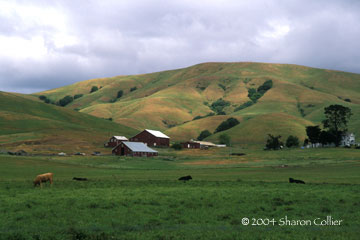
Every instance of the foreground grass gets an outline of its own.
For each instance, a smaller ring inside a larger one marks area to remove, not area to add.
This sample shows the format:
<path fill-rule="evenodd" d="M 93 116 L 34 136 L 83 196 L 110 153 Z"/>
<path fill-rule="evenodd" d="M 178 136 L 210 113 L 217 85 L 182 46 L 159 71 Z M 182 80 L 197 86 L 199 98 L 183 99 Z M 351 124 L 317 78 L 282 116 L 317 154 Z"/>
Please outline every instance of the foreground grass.
<path fill-rule="evenodd" d="M 248 162 L 244 168 L 240 163 L 226 167 L 212 167 L 188 165 L 183 169 L 183 163 L 209 160 L 205 157 L 188 155 L 183 152 L 168 152 L 168 158 L 141 159 L 119 159 L 111 157 L 65 158 L 0 156 L 0 239 L 357 239 L 360 232 L 359 167 L 358 152 L 352 151 L 333 150 L 332 154 L 320 154 L 318 159 L 306 159 L 321 152 L 315 151 L 296 154 L 292 152 L 247 152 Z M 291 220 L 313 220 L 317 218 L 324 219 L 329 216 L 336 220 L 343 220 L 341 226 L 317 226 L 313 225 L 299 226 L 279 226 L 279 220 L 286 217 Z M 55 182 L 52 187 L 32 188 L 31 181 L 36 174 L 50 171 L 55 173 Z M 273 224 L 268 222 L 264 225 L 252 225 L 252 219 L 273 219 L 278 222 Z M 307 185 L 294 185 L 287 182 L 289 177 L 304 179 Z M 191 174 L 194 179 L 186 183 L 178 182 L 177 177 Z M 75 182 L 71 180 L 73 176 L 86 177 L 90 180 L 86 182 Z M 241 221 L 245 216 L 251 220 L 250 225 L 244 226 Z M 284 168 L 277 167 L 285 161 L 290 165 Z M 303 164 L 293 164 L 301 158 L 305 159 Z M 253 159 L 269 161 L 262 165 Z M 142 170 L 142 165 L 148 166 Z"/>

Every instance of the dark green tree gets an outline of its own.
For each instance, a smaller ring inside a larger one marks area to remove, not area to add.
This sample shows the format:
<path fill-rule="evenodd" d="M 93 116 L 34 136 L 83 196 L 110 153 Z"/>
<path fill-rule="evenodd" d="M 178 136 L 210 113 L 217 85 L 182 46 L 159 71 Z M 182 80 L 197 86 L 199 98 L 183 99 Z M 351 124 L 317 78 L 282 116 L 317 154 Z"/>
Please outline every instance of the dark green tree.
<path fill-rule="evenodd" d="M 209 132 L 211 131 L 205 130 L 201 132 L 197 139 L 200 141 L 211 135 L 213 135 Z"/>
<path fill-rule="evenodd" d="M 83 94 L 76 94 L 75 96 L 74 94 L 74 99 L 77 99 L 83 96 Z"/>
<path fill-rule="evenodd" d="M 72 96 L 68 95 L 63 98 L 59 100 L 59 105 L 61 106 L 65 106 L 72 102 L 74 99 Z"/>
<path fill-rule="evenodd" d="M 335 104 L 324 108 L 324 112 L 326 119 L 322 122 L 324 126 L 324 128 L 329 130 L 328 131 L 334 136 L 334 142 L 336 146 L 339 146 L 341 141 L 342 136 L 348 129 L 347 130 L 347 125 L 349 120 L 352 115 L 351 109 L 347 107 L 341 105 Z"/>
<path fill-rule="evenodd" d="M 320 136 L 321 130 L 319 126 L 307 126 L 306 128 L 306 132 L 309 140 L 312 144 L 319 143 L 320 139 Z"/>
<path fill-rule="evenodd" d="M 327 131 L 323 131 L 325 130 L 321 131 L 319 139 L 320 143 L 324 145 L 328 144 L 333 143 L 336 141 L 335 137 L 331 132 Z"/>
<path fill-rule="evenodd" d="M 262 95 L 270 89 L 272 88 L 273 84 L 272 80 L 266 80 L 263 85 L 262 85 L 257 89 L 257 93 L 258 92 Z"/>
<path fill-rule="evenodd" d="M 266 149 L 271 150 L 269 149 L 275 150 L 279 150 L 283 144 L 280 139 L 281 139 L 281 136 L 280 135 L 276 136 L 274 136 L 270 134 L 268 134 L 268 138 L 266 144 Z"/>
<path fill-rule="evenodd" d="M 237 119 L 234 118 L 230 118 L 224 121 L 216 128 L 215 133 L 229 129 L 235 126 L 240 123 Z"/>
<path fill-rule="evenodd" d="M 40 100 L 44 101 L 48 98 L 44 95 L 40 95 L 39 98 Z"/>
<path fill-rule="evenodd" d="M 117 94 L 117 98 L 121 98 L 123 95 L 123 90 L 119 90 Z"/>
<path fill-rule="evenodd" d="M 92 93 L 96 91 L 98 91 L 98 87 L 96 86 L 92 86 L 91 91 L 90 89 L 90 93 Z"/>
<path fill-rule="evenodd" d="M 298 137 L 290 135 L 287 139 L 286 142 L 285 146 L 289 148 L 294 147 L 298 147 L 299 145 L 299 141 Z"/>

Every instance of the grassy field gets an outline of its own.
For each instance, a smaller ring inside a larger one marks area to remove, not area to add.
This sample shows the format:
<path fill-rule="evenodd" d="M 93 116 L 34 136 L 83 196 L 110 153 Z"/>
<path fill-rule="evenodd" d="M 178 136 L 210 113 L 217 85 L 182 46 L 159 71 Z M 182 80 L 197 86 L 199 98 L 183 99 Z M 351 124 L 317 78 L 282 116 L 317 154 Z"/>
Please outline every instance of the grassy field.
<path fill-rule="evenodd" d="M 295 149 L 279 151 L 265 151 L 239 148 L 223 149 L 174 151 L 160 148 L 160 156 L 155 158 L 121 158 L 113 156 L 71 156 L 67 157 L 43 156 L 31 156 L 25 157 L 0 155 L 0 239 L 358 239 L 360 231 L 360 174 L 360 149 Z M 32 181 L 36 175 L 45 172 L 54 172 L 54 182 L 53 187 L 33 188 Z M 334 220 L 343 220 L 339 226 L 314 225 L 320 223 L 329 216 Z M 303 225 L 284 225 L 285 216 L 289 220 L 302 220 Z M 288 177 L 304 180 L 306 184 L 288 184 Z M 191 175 L 194 180 L 184 183 L 177 180 L 180 176 Z M 75 177 L 88 177 L 87 182 L 76 182 L 71 179 Z M 245 217 L 250 219 L 250 225 L 241 224 Z M 242 156 L 230 156 L 229 153 L 246 153 Z M 305 225 L 305 220 L 309 220 L 310 224 Z"/>

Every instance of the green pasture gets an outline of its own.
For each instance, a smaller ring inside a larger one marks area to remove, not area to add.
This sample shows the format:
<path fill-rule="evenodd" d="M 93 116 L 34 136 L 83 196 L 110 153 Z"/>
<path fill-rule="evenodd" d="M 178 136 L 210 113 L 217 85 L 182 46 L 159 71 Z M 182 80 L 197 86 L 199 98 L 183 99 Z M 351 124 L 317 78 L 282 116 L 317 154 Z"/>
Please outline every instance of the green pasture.
<path fill-rule="evenodd" d="M 66 157 L 48 156 L 18 156 L 0 155 L 0 239 L 358 239 L 360 231 L 360 173 L 360 149 L 295 149 L 280 151 L 266 151 L 237 148 L 225 148 L 205 151 L 186 151 L 160 150 L 160 156 L 155 158 L 123 158 L 112 156 L 70 156 Z M 48 183 L 41 189 L 32 187 L 32 180 L 39 173 L 54 172 L 54 184 L 50 187 Z M 336 220 L 342 220 L 339 226 L 314 225 L 313 221 L 318 218 L 318 222 L 330 216 Z M 280 225 L 280 221 L 286 217 L 290 220 L 310 220 L 312 225 Z M 304 180 L 306 184 L 288 184 L 288 177 Z M 184 183 L 177 178 L 190 174 L 194 180 Z M 85 177 L 89 180 L 85 182 L 73 182 L 72 177 Z M 246 226 L 241 222 L 245 217 L 250 219 L 250 224 Z M 233 152 L 246 154 L 242 156 L 230 156 Z M 268 223 L 272 219 L 276 223 Z"/>

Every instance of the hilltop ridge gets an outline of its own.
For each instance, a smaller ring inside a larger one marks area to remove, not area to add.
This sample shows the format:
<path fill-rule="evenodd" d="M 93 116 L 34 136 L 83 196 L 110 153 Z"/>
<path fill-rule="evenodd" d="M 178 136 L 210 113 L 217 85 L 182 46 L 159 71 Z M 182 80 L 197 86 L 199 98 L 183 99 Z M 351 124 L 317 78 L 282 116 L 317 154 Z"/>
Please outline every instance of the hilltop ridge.
<path fill-rule="evenodd" d="M 350 130 L 360 135 L 359 127 L 360 99 L 360 75 L 352 73 L 307 67 L 298 65 L 242 62 L 237 63 L 213 63 L 198 64 L 187 68 L 137 75 L 130 75 L 88 80 L 60 88 L 50 90 L 35 94 L 37 96 L 43 95 L 55 102 L 66 96 L 83 95 L 64 107 L 71 108 L 101 118 L 110 118 L 114 121 L 139 130 L 146 128 L 158 129 L 163 131 L 175 140 L 184 140 L 197 137 L 201 131 L 206 129 L 213 131 L 225 118 L 234 117 L 240 120 L 240 124 L 233 129 L 227 131 L 234 141 L 240 144 L 258 144 L 263 143 L 267 133 L 281 134 L 284 138 L 291 134 L 297 134 L 302 140 L 305 136 L 305 125 L 320 124 L 323 117 L 323 108 L 331 104 L 340 104 L 350 107 L 354 113 L 350 125 Z M 268 80 L 272 80 L 272 87 L 258 99 L 249 106 L 249 88 L 257 89 Z M 215 106 L 219 100 L 226 101 L 225 105 L 218 113 Z M 97 91 L 90 93 L 92 86 L 98 87 Z M 208 138 L 214 140 L 218 138 L 216 134 Z M 119 91 L 122 91 L 122 96 L 118 98 Z"/>

